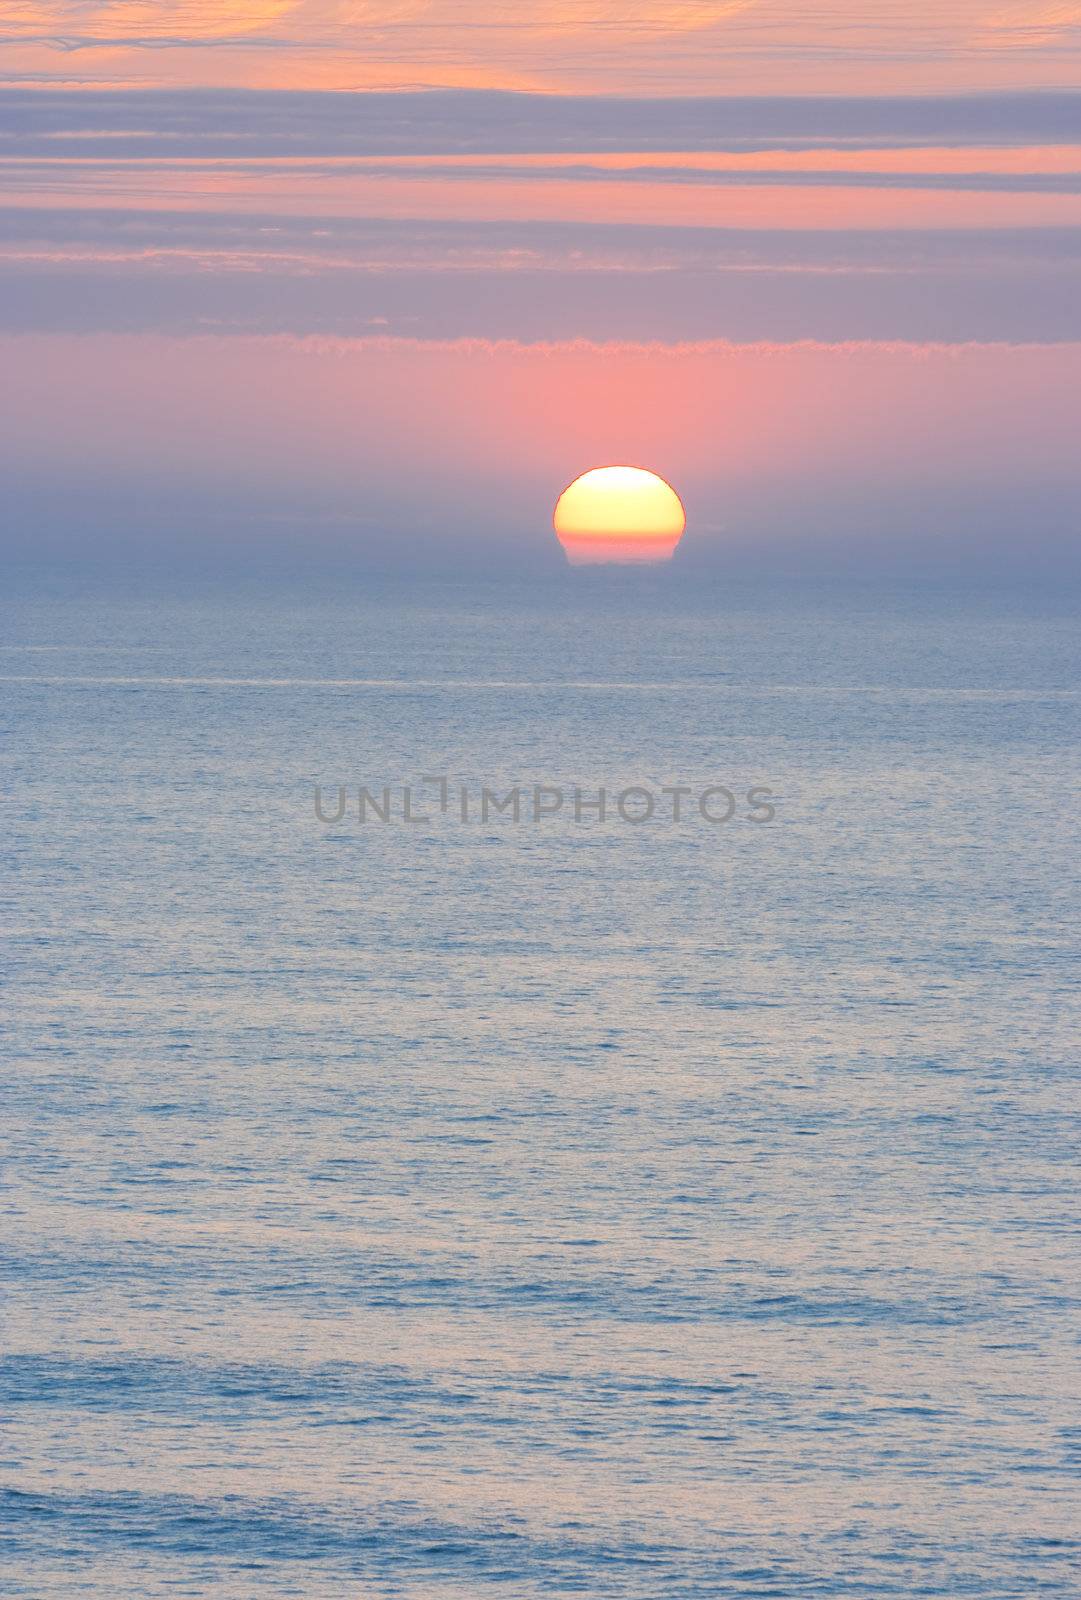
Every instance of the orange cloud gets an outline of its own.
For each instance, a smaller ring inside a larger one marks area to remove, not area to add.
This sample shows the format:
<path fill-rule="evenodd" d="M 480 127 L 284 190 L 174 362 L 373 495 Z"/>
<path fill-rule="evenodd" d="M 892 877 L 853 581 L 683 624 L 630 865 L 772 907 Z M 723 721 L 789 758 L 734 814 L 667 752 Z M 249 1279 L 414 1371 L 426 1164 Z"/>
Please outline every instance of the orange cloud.
<path fill-rule="evenodd" d="M 523 18 L 523 25 L 560 33 L 575 33 L 600 25 L 628 32 L 641 29 L 662 33 L 677 33 L 708 28 L 728 18 L 752 9 L 759 0 L 687 0 L 683 3 L 665 3 L 659 0 L 594 0 L 546 0 L 532 9 L 532 16 Z"/>
<path fill-rule="evenodd" d="M 13 76 L 56 77 L 58 50 L 86 46 L 110 53 L 107 76 L 118 82 L 297 87 L 430 86 L 467 83 L 503 87 L 528 81 L 546 89 L 660 93 L 909 93 L 916 81 L 924 91 L 1059 86 L 1074 78 L 1081 53 L 1081 12 L 1075 0 L 953 0 L 913 0 L 904 8 L 858 5 L 855 0 L 811 7 L 799 0 L 645 0 L 537 0 L 515 7 L 468 0 L 96 0 L 14 0 L 0 22 L 0 40 L 7 45 L 5 64 Z"/>
<path fill-rule="evenodd" d="M 110 41 L 171 39 L 208 42 L 270 31 L 284 16 L 292 14 L 298 45 L 326 45 L 329 36 L 357 45 L 357 31 L 421 22 L 438 30 L 471 26 L 487 33 L 495 20 L 488 15 L 462 16 L 463 7 L 449 0 L 104 0 L 94 5 L 75 0 L 26 0 L 6 10 L 2 25 L 7 35 Z M 644 29 L 664 34 L 706 28 L 752 8 L 759 0 L 685 0 L 669 5 L 660 0 L 542 0 L 515 15 L 510 28 L 515 35 L 576 33 L 599 26 L 625 31 Z"/>
<path fill-rule="evenodd" d="M 7 36 L 44 36 L 60 41 L 72 38 L 106 41 L 181 39 L 206 42 L 264 32 L 297 7 L 298 0 L 111 0 L 107 3 L 86 5 L 76 0 L 41 0 L 36 4 L 22 4 L 4 13 L 3 29 Z"/>
<path fill-rule="evenodd" d="M 1081 5 L 1073 3 L 1056 3 L 1034 6 L 1016 6 L 992 15 L 985 20 L 984 44 L 1011 49 L 1025 48 L 1036 49 L 1053 45 L 1068 38 L 1070 34 L 1081 29 Z"/>

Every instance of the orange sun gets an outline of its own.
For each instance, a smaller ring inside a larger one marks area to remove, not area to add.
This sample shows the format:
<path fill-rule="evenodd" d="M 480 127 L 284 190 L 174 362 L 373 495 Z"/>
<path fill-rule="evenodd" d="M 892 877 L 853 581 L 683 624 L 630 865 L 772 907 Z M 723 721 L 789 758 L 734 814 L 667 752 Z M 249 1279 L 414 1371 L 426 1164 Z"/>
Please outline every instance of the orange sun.
<path fill-rule="evenodd" d="M 674 489 L 658 474 L 633 466 L 606 466 L 589 471 L 576 478 L 560 496 L 554 511 L 554 528 L 568 560 L 574 565 L 608 562 L 657 562 L 670 560 L 687 524 L 683 505 Z"/>

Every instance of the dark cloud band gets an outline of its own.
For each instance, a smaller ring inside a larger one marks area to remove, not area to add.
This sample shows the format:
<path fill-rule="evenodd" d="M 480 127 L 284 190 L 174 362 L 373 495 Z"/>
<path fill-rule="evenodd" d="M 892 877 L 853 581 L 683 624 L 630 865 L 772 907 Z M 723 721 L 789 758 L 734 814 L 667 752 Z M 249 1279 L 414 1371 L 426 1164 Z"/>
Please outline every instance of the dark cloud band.
<path fill-rule="evenodd" d="M 112 91 L 8 88 L 0 91 L 0 154 L 21 156 L 240 157 L 532 154 L 637 151 L 732 151 L 855 144 L 870 147 L 1001 145 L 1077 142 L 1081 128 L 1081 92 L 1066 91 L 868 98 L 834 97 L 696 97 L 678 99 L 543 95 L 467 90 L 342 93 L 306 91 L 194 90 Z"/>

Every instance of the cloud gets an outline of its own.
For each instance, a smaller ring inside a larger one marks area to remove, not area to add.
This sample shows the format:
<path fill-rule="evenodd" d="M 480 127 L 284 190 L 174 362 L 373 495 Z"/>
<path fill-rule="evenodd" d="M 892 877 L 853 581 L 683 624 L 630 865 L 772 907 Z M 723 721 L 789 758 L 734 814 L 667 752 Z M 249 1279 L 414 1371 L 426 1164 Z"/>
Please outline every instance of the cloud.
<path fill-rule="evenodd" d="M 705 29 L 752 9 L 760 0 L 539 0 L 517 7 L 512 18 L 501 17 L 495 8 L 471 16 L 452 0 L 279 0 L 106 0 L 106 4 L 83 0 L 25 0 L 4 10 L 3 26 L 7 35 L 57 39 L 71 37 L 102 43 L 160 38 L 199 41 L 271 30 L 285 17 L 294 14 L 301 34 L 306 30 L 333 31 L 338 37 L 424 21 L 431 27 L 510 25 L 517 34 L 572 34 L 600 27 L 673 33 Z"/>
<path fill-rule="evenodd" d="M 0 327 L 11 329 L 191 333 L 212 329 L 222 336 L 282 333 L 354 338 L 378 329 L 402 339 L 495 338 L 531 343 L 584 338 L 605 342 L 645 339 L 671 344 L 710 338 L 753 339 L 1065 341 L 1081 337 L 1081 302 L 1076 294 L 1081 229 L 836 231 L 691 229 L 580 224 L 436 223 L 216 214 L 22 209 L 0 210 Z"/>
<path fill-rule="evenodd" d="M 302 82 L 342 90 L 360 87 L 474 83 L 494 87 L 634 91 L 648 93 L 772 91 L 831 94 L 858 84 L 864 92 L 908 94 L 914 82 L 929 88 L 1032 87 L 1075 81 L 1081 43 L 1076 4 L 1002 4 L 1002 0 L 910 0 L 906 7 L 803 0 L 506 0 L 292 0 L 13 0 L 0 19 L 0 36 L 12 74 L 56 71 L 60 52 L 89 53 L 115 81 L 264 84 L 285 87 Z"/>
<path fill-rule="evenodd" d="M 208 261 L 220 254 L 248 253 L 272 261 L 280 253 L 361 263 L 374 270 L 396 271 L 403 267 L 440 273 L 461 268 L 557 267 L 566 269 L 651 271 L 677 268 L 870 272 L 949 269 L 970 277 L 981 269 L 1075 267 L 1081 262 L 1081 228 L 801 229 L 755 230 L 706 226 L 673 228 L 639 223 L 394 219 L 313 213 L 303 215 L 199 209 L 49 207 L 0 206 L 0 249 L 42 242 L 59 248 L 133 250 L 178 249 L 207 254 Z"/>
<path fill-rule="evenodd" d="M 123 44 L 210 43 L 269 31 L 296 8 L 300 0 L 112 0 L 103 4 L 88 4 L 81 0 L 43 0 L 6 9 L 0 22 L 3 40 L 33 39 L 67 47 Z"/>
<path fill-rule="evenodd" d="M 1034 6 L 1016 6 L 997 12 L 984 19 L 979 43 L 996 48 L 1042 50 L 1048 47 L 1069 42 L 1073 35 L 1081 35 L 1081 5 L 1074 3 L 1053 3 Z"/>
<path fill-rule="evenodd" d="M 642 29 L 665 34 L 704 30 L 754 9 L 761 0 L 659 0 L 584 0 L 542 0 L 522 9 L 521 18 L 524 31 L 533 28 L 565 34 L 606 26 L 629 32 Z"/>
<path fill-rule="evenodd" d="M 540 95 L 478 90 L 326 92 L 310 91 L 196 90 L 61 91 L 0 88 L 0 153 L 5 155 L 101 157 L 106 147 L 111 157 L 307 157 L 692 151 L 803 149 L 859 143 L 865 147 L 1076 144 L 1081 120 L 1081 91 L 938 96 L 854 97 L 733 97 L 633 99 L 624 97 Z"/>
<path fill-rule="evenodd" d="M 1073 285 L 1079 230 L 1031 224 L 1079 220 L 1081 93 L 865 98 L 650 100 L 459 91 L 332 94 L 310 91 L 0 91 L 0 145 L 9 197 L 33 196 L 34 206 L 0 211 L 0 326 L 64 330 L 274 332 L 353 336 L 380 326 L 401 337 L 623 338 L 636 331 L 665 342 L 707 337 L 1061 340 L 1077 337 L 1081 311 Z"/>

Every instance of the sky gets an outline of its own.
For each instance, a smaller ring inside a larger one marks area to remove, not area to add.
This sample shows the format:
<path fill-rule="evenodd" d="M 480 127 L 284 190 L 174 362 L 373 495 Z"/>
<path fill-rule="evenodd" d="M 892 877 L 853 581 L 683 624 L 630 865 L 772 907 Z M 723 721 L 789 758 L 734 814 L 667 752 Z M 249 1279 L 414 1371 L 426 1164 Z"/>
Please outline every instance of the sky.
<path fill-rule="evenodd" d="M 811 5 L 768 0 L 480 5 L 467 0 L 158 0 L 13 0 L 0 14 L 0 451 L 7 556 L 56 562 L 162 557 L 253 560 L 270 551 L 395 566 L 530 568 L 561 560 L 549 523 L 556 495 L 579 471 L 615 460 L 649 466 L 677 485 L 689 517 L 679 561 L 721 569 L 740 562 L 1076 572 L 1081 498 L 1076 401 L 1081 377 L 1081 5 L 1024 0 Z"/>

